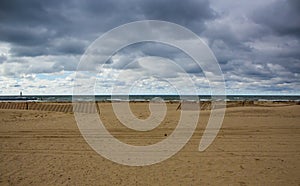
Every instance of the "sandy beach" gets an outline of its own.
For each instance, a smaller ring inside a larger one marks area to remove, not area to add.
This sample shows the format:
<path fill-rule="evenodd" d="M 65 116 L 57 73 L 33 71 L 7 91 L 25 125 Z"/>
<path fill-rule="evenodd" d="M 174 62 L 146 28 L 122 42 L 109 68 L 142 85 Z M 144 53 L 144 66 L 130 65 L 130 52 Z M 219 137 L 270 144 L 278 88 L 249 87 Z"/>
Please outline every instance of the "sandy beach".
<path fill-rule="evenodd" d="M 258 106 L 247 105 L 242 106 L 238 105 L 227 108 L 225 118 L 221 129 L 217 137 L 210 147 L 203 152 L 198 152 L 198 146 L 209 117 L 210 111 L 206 110 L 201 111 L 200 118 L 197 128 L 189 142 L 185 145 L 183 149 L 169 159 L 157 164 L 141 167 L 134 167 L 121 165 L 106 159 L 98 154 L 87 144 L 79 131 L 73 115 L 67 107 L 61 108 L 63 112 L 46 111 L 36 110 L 0 109 L 0 185 L 110 185 L 114 184 L 123 185 L 300 185 L 300 105 L 278 104 L 262 104 Z M 171 134 L 178 122 L 180 111 L 176 111 L 178 104 L 167 104 L 168 109 L 166 118 L 157 128 L 146 132 L 138 132 L 127 128 L 119 122 L 114 114 L 110 103 L 100 103 L 100 117 L 109 131 L 119 140 L 129 144 L 138 145 L 147 145 L 157 143 Z M 131 103 L 131 109 L 136 116 L 145 119 L 149 114 L 148 103 Z"/>

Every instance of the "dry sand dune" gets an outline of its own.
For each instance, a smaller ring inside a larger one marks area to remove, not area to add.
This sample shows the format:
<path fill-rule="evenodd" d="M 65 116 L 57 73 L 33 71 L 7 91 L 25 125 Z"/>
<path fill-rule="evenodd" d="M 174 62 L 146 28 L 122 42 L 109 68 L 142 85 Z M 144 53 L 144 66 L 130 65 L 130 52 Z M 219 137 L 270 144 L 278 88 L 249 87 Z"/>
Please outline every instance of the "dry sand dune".
<path fill-rule="evenodd" d="M 110 185 L 114 184 L 129 185 L 300 185 L 300 105 L 295 105 L 277 104 L 273 106 L 269 104 L 263 107 L 252 106 L 242 107 L 232 107 L 227 109 L 223 125 L 217 137 L 211 146 L 204 152 L 197 152 L 200 139 L 209 117 L 209 111 L 202 111 L 197 129 L 189 142 L 184 148 L 171 158 L 158 164 L 142 167 L 130 167 L 117 164 L 106 159 L 94 152 L 85 141 L 78 130 L 73 114 L 68 112 L 68 107 L 52 104 L 49 112 L 49 105 L 35 110 L 10 110 L 3 106 L 0 110 L 0 185 Z M 177 123 L 180 111 L 176 111 L 177 104 L 168 104 L 167 116 L 160 126 L 151 131 L 143 132 L 137 132 L 129 129 L 122 125 L 113 114 L 110 103 L 100 103 L 100 110 L 101 118 L 110 132 L 121 141 L 131 144 L 138 145 L 152 144 L 166 138 L 165 134 L 171 134 Z M 150 114 L 146 103 L 132 103 L 131 107 L 135 115 L 140 118 L 145 118 Z M 51 111 L 64 111 L 65 113 Z M 43 109 L 48 111 L 38 111 Z"/>

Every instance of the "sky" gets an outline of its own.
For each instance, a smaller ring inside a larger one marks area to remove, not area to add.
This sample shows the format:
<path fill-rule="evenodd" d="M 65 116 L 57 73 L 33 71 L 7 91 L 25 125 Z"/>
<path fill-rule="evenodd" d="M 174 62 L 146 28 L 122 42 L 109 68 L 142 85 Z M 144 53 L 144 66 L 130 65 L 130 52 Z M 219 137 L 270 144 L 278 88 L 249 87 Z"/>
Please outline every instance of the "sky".
<path fill-rule="evenodd" d="M 24 95 L 63 94 L 72 94 L 77 68 L 81 57 L 92 42 L 103 34 L 116 27 L 133 21 L 150 20 L 158 20 L 167 21 L 178 24 L 187 28 L 198 35 L 210 48 L 218 60 L 225 79 L 227 94 L 279 94 L 300 95 L 300 0 L 242 0 L 238 1 L 232 0 L 185 0 L 128 0 L 124 1 L 108 0 L 94 1 L 68 0 L 64 1 L 56 0 L 49 1 L 31 0 L 1 0 L 0 5 L 0 95 L 15 95 L 22 91 Z M 186 87 L 186 76 L 192 79 L 197 89 L 194 93 L 201 94 L 210 94 L 209 82 L 201 70 L 192 59 L 179 49 L 161 43 L 145 42 L 131 45 L 117 51 L 99 71 L 95 87 L 95 94 L 110 94 L 112 86 L 129 87 L 132 94 L 176 94 L 176 87 Z M 191 93 L 187 85 L 185 92 Z M 184 74 L 175 66 L 179 65 Z"/>

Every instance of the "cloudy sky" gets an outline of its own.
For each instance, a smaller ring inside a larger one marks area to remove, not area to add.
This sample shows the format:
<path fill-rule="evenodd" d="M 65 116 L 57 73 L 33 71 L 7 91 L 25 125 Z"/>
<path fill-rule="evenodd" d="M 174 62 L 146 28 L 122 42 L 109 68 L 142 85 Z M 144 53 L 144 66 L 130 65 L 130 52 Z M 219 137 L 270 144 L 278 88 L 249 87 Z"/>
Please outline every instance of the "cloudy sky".
<path fill-rule="evenodd" d="M 32 0 L 2 0 L 0 4 L 0 95 L 17 94 L 21 91 L 25 94 L 71 94 L 76 71 L 80 58 L 90 44 L 104 33 L 116 27 L 129 22 L 149 19 L 173 22 L 189 29 L 201 37 L 214 53 L 219 63 L 224 76 L 228 94 L 300 94 L 300 0 L 242 0 L 238 1 L 232 0 L 189 0 L 185 1 L 179 0 L 132 0 L 122 1 L 110 0 L 92 1 L 70 0 L 63 1 L 57 0 L 48 1 Z M 187 75 L 192 79 L 196 86 L 198 94 L 209 94 L 210 90 L 208 82 L 203 73 L 187 55 L 178 49 L 159 43 L 146 42 L 128 46 L 115 53 L 104 68 L 100 69 L 97 77 L 96 94 L 109 94 L 112 86 L 126 87 L 130 86 L 132 93 L 175 94 L 177 86 L 183 87 L 187 84 L 185 80 Z M 180 72 L 175 64 L 179 65 L 186 73 Z M 170 82 L 177 82 L 173 86 Z"/>

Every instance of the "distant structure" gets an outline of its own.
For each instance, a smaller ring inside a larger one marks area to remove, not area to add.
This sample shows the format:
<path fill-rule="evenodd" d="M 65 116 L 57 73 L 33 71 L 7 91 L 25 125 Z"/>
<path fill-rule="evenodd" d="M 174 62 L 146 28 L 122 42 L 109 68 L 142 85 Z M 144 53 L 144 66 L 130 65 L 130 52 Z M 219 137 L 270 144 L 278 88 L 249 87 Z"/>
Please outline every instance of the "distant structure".
<path fill-rule="evenodd" d="M 20 91 L 20 97 L 22 97 L 22 91 Z"/>

